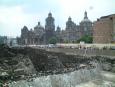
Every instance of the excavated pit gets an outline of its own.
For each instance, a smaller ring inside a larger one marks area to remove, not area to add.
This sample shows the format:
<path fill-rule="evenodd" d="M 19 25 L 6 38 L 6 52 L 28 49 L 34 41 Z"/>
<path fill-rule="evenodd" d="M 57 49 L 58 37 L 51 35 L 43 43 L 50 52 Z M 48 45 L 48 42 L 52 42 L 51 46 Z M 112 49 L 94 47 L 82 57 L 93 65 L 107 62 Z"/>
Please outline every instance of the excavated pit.
<path fill-rule="evenodd" d="M 0 66 L 1 72 L 5 72 L 11 77 L 8 77 L 10 80 L 12 76 L 16 78 L 13 80 L 22 79 L 26 79 L 25 77 L 28 76 L 33 76 L 31 75 L 36 74 L 38 76 L 46 76 L 50 75 L 59 74 L 67 73 L 82 69 L 86 69 L 89 70 L 94 69 L 98 66 L 95 65 L 99 65 L 100 69 L 104 70 L 105 71 L 115 72 L 115 58 L 113 58 L 102 56 L 93 56 L 87 57 L 89 56 L 73 55 L 68 55 L 64 53 L 56 52 L 52 52 L 41 49 L 29 48 L 30 47 L 18 48 L 10 48 L 6 46 L 2 48 L 0 48 Z M 1 76 L 0 75 L 1 79 L 3 80 L 3 77 Z M 24 74 L 24 77 L 22 77 L 23 76 Z"/>

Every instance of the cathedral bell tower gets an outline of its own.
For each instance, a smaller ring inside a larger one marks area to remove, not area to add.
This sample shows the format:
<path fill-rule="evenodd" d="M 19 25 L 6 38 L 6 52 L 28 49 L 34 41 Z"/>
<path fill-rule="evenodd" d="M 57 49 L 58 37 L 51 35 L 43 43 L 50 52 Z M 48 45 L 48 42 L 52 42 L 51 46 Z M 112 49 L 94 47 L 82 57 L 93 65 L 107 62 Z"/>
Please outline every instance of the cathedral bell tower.
<path fill-rule="evenodd" d="M 50 38 L 54 37 L 55 33 L 54 35 L 55 31 L 55 26 L 54 21 L 55 21 L 53 17 L 52 18 L 52 14 L 51 11 L 48 15 L 48 16 L 45 21 L 46 21 L 45 26 L 45 37 L 46 45 L 48 43 Z"/>

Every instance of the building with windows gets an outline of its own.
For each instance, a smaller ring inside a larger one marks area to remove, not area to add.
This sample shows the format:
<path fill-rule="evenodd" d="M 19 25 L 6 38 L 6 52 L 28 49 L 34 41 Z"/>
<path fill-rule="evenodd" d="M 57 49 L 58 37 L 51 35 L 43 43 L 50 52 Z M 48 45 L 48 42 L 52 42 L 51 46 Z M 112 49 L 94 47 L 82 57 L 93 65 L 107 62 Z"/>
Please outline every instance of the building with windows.
<path fill-rule="evenodd" d="M 92 36 L 93 35 L 93 31 L 92 27 L 93 29 L 92 25 L 93 26 L 91 21 L 88 19 L 87 13 L 86 10 L 84 14 L 84 18 L 80 23 L 80 28 L 81 36 L 83 36 L 87 35 Z"/>
<path fill-rule="evenodd" d="M 33 28 L 35 29 L 30 29 L 30 30 L 26 27 L 28 26 L 24 26 L 21 30 L 21 34 L 20 38 L 16 38 L 18 39 L 18 43 L 24 45 L 43 44 L 49 44 L 49 40 L 53 37 L 56 37 L 59 44 L 60 43 L 66 42 L 70 43 L 74 43 L 75 42 L 83 36 L 86 35 L 92 36 L 92 22 L 88 19 L 87 14 L 87 12 L 84 13 L 84 18 L 80 23 L 80 25 L 75 25 L 77 24 L 73 22 L 71 17 L 69 17 L 66 23 L 66 25 L 65 30 L 60 30 L 62 29 L 58 26 L 56 30 L 55 29 L 55 21 L 54 16 L 53 18 L 51 11 L 48 15 L 48 16 L 45 21 L 45 28 L 42 26 L 41 25 L 39 21 L 38 24 Z"/>
<path fill-rule="evenodd" d="M 66 27 L 64 31 L 62 31 L 62 38 L 64 42 L 73 43 L 80 39 L 82 37 L 86 35 L 91 36 L 93 35 L 93 30 L 92 26 L 93 26 L 91 21 L 88 19 L 87 13 L 85 10 L 84 15 L 84 19 L 79 23 L 81 24 L 77 25 L 73 22 L 71 17 L 69 17 L 67 22 L 66 23 Z"/>
<path fill-rule="evenodd" d="M 55 25 L 54 21 L 55 21 L 53 17 L 52 18 L 52 13 L 49 13 L 47 18 L 46 18 L 45 31 L 45 43 L 48 43 L 50 39 L 51 38 L 55 36 Z"/>
<path fill-rule="evenodd" d="M 69 17 L 67 22 L 66 23 L 66 27 L 64 31 L 62 31 L 62 38 L 64 42 L 72 43 L 73 42 L 78 41 L 76 40 L 80 39 L 79 26 L 77 25 L 73 22 L 71 17 Z"/>
<path fill-rule="evenodd" d="M 26 27 L 28 26 L 24 26 L 21 30 L 21 37 L 16 39 L 18 40 L 18 44 L 23 45 L 28 45 L 37 44 L 35 45 L 39 44 L 43 44 L 44 42 L 44 37 L 45 39 L 44 35 L 45 33 L 44 26 L 43 28 L 40 24 L 40 22 L 37 23 L 39 24 L 35 26 L 33 31 L 31 28 L 30 30 Z"/>
<path fill-rule="evenodd" d="M 93 31 L 93 43 L 110 43 L 115 42 L 115 14 L 111 14 L 113 15 L 104 16 L 98 19 L 96 19 L 98 20 L 94 22 Z"/>

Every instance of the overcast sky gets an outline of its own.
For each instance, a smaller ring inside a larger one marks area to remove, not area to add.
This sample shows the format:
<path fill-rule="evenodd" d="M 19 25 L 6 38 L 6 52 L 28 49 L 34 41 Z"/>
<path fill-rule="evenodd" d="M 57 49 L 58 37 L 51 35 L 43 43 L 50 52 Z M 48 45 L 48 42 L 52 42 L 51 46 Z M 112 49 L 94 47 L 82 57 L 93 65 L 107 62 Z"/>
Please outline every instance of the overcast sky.
<path fill-rule="evenodd" d="M 91 21 L 95 21 L 98 18 L 102 16 L 105 16 L 111 14 L 115 14 L 115 0 L 0 0 L 0 35 L 15 36 L 20 36 L 21 29 L 25 24 L 30 30 L 30 28 L 34 28 L 36 26 L 38 21 L 40 21 L 42 26 L 46 25 L 45 24 L 45 20 L 48 15 L 48 14 L 50 11 L 55 19 L 55 26 L 59 26 L 58 25 L 63 29 L 65 28 L 65 24 L 68 19 L 68 18 L 70 15 L 72 19 L 77 25 L 83 19 L 84 15 L 84 13 L 85 9 L 88 13 L 88 17 Z"/>

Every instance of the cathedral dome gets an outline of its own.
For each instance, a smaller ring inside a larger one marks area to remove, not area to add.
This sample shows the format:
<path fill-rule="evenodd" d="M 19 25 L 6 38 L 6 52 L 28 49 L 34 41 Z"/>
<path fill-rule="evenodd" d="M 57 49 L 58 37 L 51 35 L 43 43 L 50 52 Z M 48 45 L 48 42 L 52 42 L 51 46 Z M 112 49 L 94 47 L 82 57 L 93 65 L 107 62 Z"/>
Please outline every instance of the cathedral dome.
<path fill-rule="evenodd" d="M 87 15 L 87 12 L 85 11 L 84 15 L 84 19 L 80 22 L 92 22 L 88 19 Z"/>
<path fill-rule="evenodd" d="M 28 30 L 27 26 L 24 26 L 22 29 L 23 32 L 28 32 Z"/>
<path fill-rule="evenodd" d="M 92 22 L 88 19 L 84 19 L 80 22 Z"/>
<path fill-rule="evenodd" d="M 42 26 L 41 26 L 40 22 L 37 23 L 39 24 L 35 26 L 35 28 L 39 28 L 40 29 L 44 27 Z"/>

